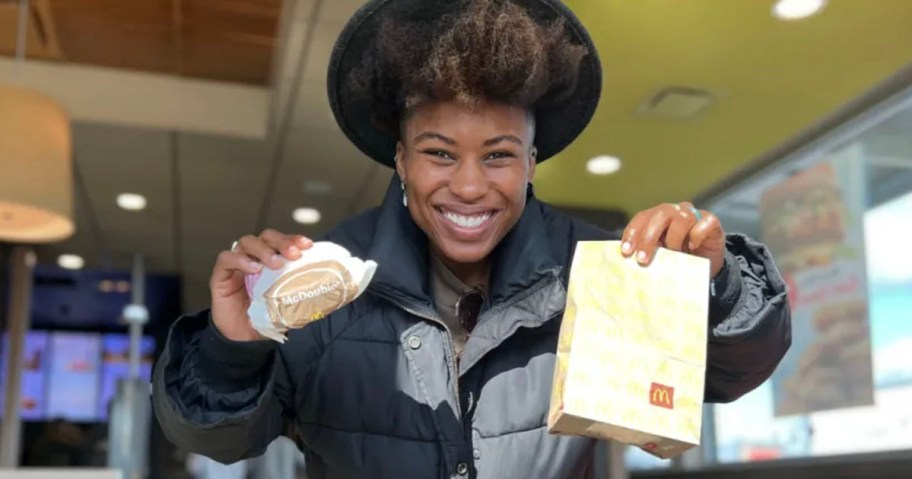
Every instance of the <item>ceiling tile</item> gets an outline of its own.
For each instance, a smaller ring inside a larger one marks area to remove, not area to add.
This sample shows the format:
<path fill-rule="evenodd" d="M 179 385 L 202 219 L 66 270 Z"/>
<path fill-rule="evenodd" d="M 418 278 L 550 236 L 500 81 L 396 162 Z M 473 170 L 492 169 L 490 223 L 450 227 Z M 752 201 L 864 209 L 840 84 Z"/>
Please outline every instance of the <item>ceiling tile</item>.
<path fill-rule="evenodd" d="M 270 151 L 266 141 L 217 137 L 194 134 L 179 134 L 179 153 L 181 192 L 181 225 L 182 245 L 188 253 L 203 250 L 211 254 L 211 259 L 221 249 L 240 236 L 254 232 L 269 171 Z"/>
<path fill-rule="evenodd" d="M 344 24 L 344 21 L 321 21 L 316 24 L 310 48 L 307 53 L 303 76 L 304 80 L 325 82 L 325 78 L 328 70 L 329 61 L 334 44 Z"/>
<path fill-rule="evenodd" d="M 328 99 L 325 79 L 318 80 L 302 80 L 298 85 L 297 95 L 292 114 L 294 128 L 301 130 L 311 128 L 333 129 L 338 130 Z"/>
<path fill-rule="evenodd" d="M 341 22 L 346 22 L 355 12 L 359 8 L 366 2 L 363 0 L 324 0 L 321 5 L 319 16 L 320 20 L 324 21 Z"/>
<path fill-rule="evenodd" d="M 128 264 L 134 252 L 147 255 L 149 268 L 158 271 L 174 271 L 177 266 L 174 262 L 174 244 L 173 197 L 171 137 L 167 132 L 109 125 L 78 123 L 73 127 L 74 158 L 88 196 L 87 213 L 103 234 L 102 244 L 108 251 L 115 266 Z M 148 204 L 145 210 L 135 212 L 123 210 L 116 205 L 116 195 L 127 192 L 145 195 Z"/>
<path fill-rule="evenodd" d="M 359 196 L 364 176 L 373 162 L 354 147 L 343 134 L 336 129 L 330 130 L 311 128 L 293 130 L 286 141 L 282 170 L 279 175 L 284 192 L 295 194 L 302 191 L 304 180 L 322 180 L 332 186 L 332 196 L 348 201 Z"/>
<path fill-rule="evenodd" d="M 184 303 L 189 311 L 208 305 L 208 278 L 218 253 L 230 247 L 232 242 L 244 235 L 254 233 L 269 171 L 271 149 L 265 141 L 183 133 L 178 135 L 178 147 L 181 211 L 180 234 L 182 273 L 184 280 Z"/>

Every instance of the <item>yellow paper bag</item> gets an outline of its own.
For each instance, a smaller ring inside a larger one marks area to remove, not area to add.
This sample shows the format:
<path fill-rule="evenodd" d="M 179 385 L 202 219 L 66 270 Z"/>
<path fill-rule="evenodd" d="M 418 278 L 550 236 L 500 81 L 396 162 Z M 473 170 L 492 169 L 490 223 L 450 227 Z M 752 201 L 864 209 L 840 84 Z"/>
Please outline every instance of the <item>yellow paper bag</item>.
<path fill-rule="evenodd" d="M 622 257 L 620 241 L 579 242 L 571 266 L 567 303 L 561 327 L 548 424 L 550 433 L 593 437 L 635 445 L 660 458 L 673 458 L 700 443 L 707 341 L 709 288 L 709 262 L 705 259 L 660 248 L 651 266 L 642 267 L 632 258 Z"/>

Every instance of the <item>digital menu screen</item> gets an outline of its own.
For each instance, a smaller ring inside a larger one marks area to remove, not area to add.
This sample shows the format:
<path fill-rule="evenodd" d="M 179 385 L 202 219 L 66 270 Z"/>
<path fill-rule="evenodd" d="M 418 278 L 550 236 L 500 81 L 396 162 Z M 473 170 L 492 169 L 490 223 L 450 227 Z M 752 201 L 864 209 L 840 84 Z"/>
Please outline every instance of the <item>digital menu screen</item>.
<path fill-rule="evenodd" d="M 32 331 L 27 334 L 23 348 L 23 368 L 21 378 L 21 419 L 28 421 L 63 419 L 78 422 L 106 421 L 110 402 L 116 394 L 118 381 L 129 374 L 129 336 L 125 334 L 110 334 L 46 331 Z M 143 380 L 150 381 L 155 349 L 155 339 L 146 335 L 141 340 L 140 347 L 141 361 L 139 373 Z M 0 380 L 5 381 L 9 350 L 8 337 L 3 333 L 0 349 Z M 0 389 L 0 414 L 2 414 L 4 395 Z M 0 381 L 0 388 L 5 387 L 5 382 Z"/>
<path fill-rule="evenodd" d="M 118 334 L 107 334 L 102 337 L 102 362 L 101 385 L 97 413 L 97 417 L 102 421 L 107 420 L 110 402 L 116 394 L 118 381 L 129 376 L 129 349 L 130 343 L 128 335 Z M 140 344 L 140 355 L 141 361 L 139 371 L 140 378 L 146 381 L 151 381 L 151 377 L 155 348 L 155 340 L 150 337 L 142 337 Z"/>
<path fill-rule="evenodd" d="M 29 420 L 41 419 L 45 411 L 45 403 L 46 363 L 48 359 L 48 349 L 49 335 L 45 332 L 29 332 L 26 338 L 24 352 L 24 359 L 21 380 L 21 395 L 20 399 L 22 419 Z"/>
<path fill-rule="evenodd" d="M 45 410 L 45 403 L 46 393 L 45 389 L 46 379 L 45 373 L 48 359 L 48 333 L 43 331 L 28 332 L 23 347 L 23 367 L 21 375 L 20 412 L 22 420 L 38 420 L 43 418 Z M 2 342 L 3 353 L 0 359 L 0 379 L 5 386 L 6 377 L 7 357 L 9 349 L 8 336 L 4 334 Z M 3 400 L 5 396 L 0 396 L 0 411 L 3 411 Z"/>
<path fill-rule="evenodd" d="M 92 421 L 96 418 L 101 352 L 101 336 L 97 334 L 73 333 L 54 333 L 50 338 L 51 361 L 48 376 L 48 388 L 46 416 L 53 419 L 61 418 L 73 421 Z"/>

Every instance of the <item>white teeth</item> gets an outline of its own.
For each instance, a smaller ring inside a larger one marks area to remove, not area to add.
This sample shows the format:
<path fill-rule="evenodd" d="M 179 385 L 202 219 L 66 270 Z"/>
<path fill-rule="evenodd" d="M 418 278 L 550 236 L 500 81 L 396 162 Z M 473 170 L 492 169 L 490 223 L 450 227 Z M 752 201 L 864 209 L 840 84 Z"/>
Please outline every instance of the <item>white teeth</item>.
<path fill-rule="evenodd" d="M 492 213 L 491 212 L 487 212 L 480 215 L 472 216 L 466 216 L 447 211 L 443 211 L 443 216 L 456 225 L 465 228 L 476 228 L 480 226 L 491 217 Z"/>

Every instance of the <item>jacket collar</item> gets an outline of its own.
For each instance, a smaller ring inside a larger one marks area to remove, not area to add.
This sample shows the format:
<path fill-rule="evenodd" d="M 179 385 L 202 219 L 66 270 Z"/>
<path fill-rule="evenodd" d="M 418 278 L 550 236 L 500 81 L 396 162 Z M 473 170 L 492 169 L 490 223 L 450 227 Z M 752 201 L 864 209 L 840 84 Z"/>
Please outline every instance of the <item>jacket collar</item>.
<path fill-rule="evenodd" d="M 428 241 L 423 231 L 416 225 L 407 209 L 402 204 L 402 195 L 399 176 L 394 174 L 381 207 L 368 257 L 378 262 L 379 266 L 369 289 L 404 302 L 410 306 L 433 309 L 432 296 L 429 284 Z M 546 277 L 559 275 L 561 266 L 555 258 L 542 215 L 541 204 L 535 198 L 530 187 L 525 208 L 519 221 L 495 249 L 493 253 L 489 289 L 489 301 L 485 309 L 505 303 Z"/>

